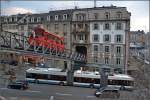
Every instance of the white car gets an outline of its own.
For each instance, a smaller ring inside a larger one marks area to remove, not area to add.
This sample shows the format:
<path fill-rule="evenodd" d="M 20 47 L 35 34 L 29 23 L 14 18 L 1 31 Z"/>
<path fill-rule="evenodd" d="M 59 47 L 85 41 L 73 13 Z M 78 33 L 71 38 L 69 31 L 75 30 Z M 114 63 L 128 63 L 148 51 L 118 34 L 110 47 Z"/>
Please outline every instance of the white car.
<path fill-rule="evenodd" d="M 100 89 L 96 90 L 94 94 L 96 97 L 107 98 L 119 98 L 120 96 L 119 89 L 110 89 L 106 88 L 104 89 Z"/>
<path fill-rule="evenodd" d="M 0 96 L 0 100 L 6 100 L 4 97 Z"/>

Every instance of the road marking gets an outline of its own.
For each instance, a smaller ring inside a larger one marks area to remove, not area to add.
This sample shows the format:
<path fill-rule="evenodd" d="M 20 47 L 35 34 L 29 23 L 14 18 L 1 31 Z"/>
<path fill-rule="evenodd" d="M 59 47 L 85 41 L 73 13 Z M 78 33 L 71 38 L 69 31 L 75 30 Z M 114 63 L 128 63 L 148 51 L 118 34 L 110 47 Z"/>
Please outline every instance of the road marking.
<path fill-rule="evenodd" d="M 90 96 L 85 96 L 88 98 L 94 98 L 96 97 L 92 95 Z"/>
<path fill-rule="evenodd" d="M 67 96 L 72 96 L 72 94 L 68 94 L 60 93 L 56 93 L 56 95 L 60 95 Z"/>
<path fill-rule="evenodd" d="M 39 93 L 41 91 L 35 91 L 27 90 L 27 92 L 34 92 Z"/>
<path fill-rule="evenodd" d="M 5 90 L 9 88 L 0 88 L 1 90 Z"/>
<path fill-rule="evenodd" d="M 18 100 L 18 98 L 16 97 L 10 97 L 9 100 Z"/>
<path fill-rule="evenodd" d="M 54 96 L 51 96 L 49 100 L 54 100 Z"/>

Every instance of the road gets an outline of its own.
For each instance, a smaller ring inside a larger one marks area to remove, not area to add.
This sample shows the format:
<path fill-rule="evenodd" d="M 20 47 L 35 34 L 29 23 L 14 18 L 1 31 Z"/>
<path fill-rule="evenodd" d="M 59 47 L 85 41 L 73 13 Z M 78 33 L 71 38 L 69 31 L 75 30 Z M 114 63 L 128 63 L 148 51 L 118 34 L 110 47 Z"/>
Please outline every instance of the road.
<path fill-rule="evenodd" d="M 5 84 L 3 83 L 5 82 L 0 79 L 0 96 L 7 98 L 5 99 L 8 100 L 115 100 L 117 99 L 107 98 L 96 98 L 94 95 L 94 93 L 95 89 L 87 88 L 76 87 L 62 86 L 55 85 L 41 84 L 30 84 L 30 89 L 26 90 L 19 90 L 11 89 L 7 89 Z M 116 100 L 137 100 L 137 99 L 138 95 L 138 91 L 129 92 L 125 91 L 120 91 L 121 96 L 120 97 L 120 98 Z M 21 79 L 25 78 L 25 69 L 28 69 L 28 67 L 22 67 L 19 71 L 18 69 L 16 73 L 17 75 L 17 79 Z M 133 66 L 140 66 L 138 67 L 142 68 L 142 64 L 140 64 L 140 62 L 135 59 Z M 138 99 L 139 100 L 150 100 L 148 99 Z M 149 65 L 145 65 L 145 66 L 147 69 Z"/>
<path fill-rule="evenodd" d="M 94 95 L 94 93 L 95 89 L 87 88 L 76 87 L 64 86 L 51 85 L 43 84 L 30 84 L 30 89 L 26 90 L 19 90 L 3 88 L 1 86 L 0 91 L 0 95 L 4 97 L 8 100 L 116 100 L 111 98 L 104 99 L 96 98 Z M 120 100 L 129 100 L 126 98 L 127 99 L 122 99 L 126 97 L 126 94 L 131 95 L 132 92 L 125 92 L 121 91 L 121 95 Z"/>

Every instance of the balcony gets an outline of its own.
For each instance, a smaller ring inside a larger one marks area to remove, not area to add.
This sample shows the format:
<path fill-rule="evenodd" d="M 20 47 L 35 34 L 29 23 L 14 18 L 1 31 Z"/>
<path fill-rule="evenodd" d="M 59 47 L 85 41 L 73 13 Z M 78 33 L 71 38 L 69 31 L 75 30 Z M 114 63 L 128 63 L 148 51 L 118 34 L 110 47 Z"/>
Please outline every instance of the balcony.
<path fill-rule="evenodd" d="M 73 41 L 73 44 L 87 44 L 91 43 L 87 40 L 77 40 Z"/>

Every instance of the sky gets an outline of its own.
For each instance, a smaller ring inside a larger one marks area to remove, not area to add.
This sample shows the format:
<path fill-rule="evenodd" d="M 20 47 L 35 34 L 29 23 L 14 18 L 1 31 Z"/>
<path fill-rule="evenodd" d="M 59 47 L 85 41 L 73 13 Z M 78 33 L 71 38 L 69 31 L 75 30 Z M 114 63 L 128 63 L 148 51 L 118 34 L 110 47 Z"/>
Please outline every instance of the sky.
<path fill-rule="evenodd" d="M 68 1 L 70 0 L 62 1 L 43 1 L 21 0 L 2 0 L 1 3 L 1 15 L 9 15 L 21 13 L 29 13 L 27 12 L 34 13 L 46 13 L 51 10 L 55 10 L 70 9 L 75 8 L 73 7 L 78 6 L 78 8 L 89 8 L 94 6 L 94 0 L 82 1 Z M 131 31 L 142 30 L 143 30 L 146 32 L 148 32 L 150 28 L 149 23 L 149 2 L 150 4 L 149 0 L 141 1 L 136 0 L 130 1 L 110 1 L 105 1 L 97 0 L 96 2 L 96 6 L 99 7 L 104 6 L 108 6 L 112 5 L 120 7 L 127 7 L 127 9 L 130 13 L 131 11 Z"/>

